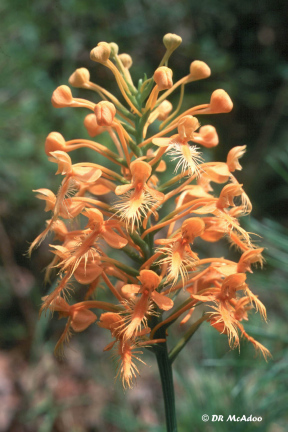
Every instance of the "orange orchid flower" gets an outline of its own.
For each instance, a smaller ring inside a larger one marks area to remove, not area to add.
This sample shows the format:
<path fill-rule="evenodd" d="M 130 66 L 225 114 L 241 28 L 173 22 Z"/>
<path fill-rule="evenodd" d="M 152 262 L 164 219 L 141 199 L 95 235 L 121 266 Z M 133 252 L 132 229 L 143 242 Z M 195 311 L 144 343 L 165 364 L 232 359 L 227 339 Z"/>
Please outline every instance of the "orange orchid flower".
<path fill-rule="evenodd" d="M 161 280 L 159 276 L 154 272 L 150 270 L 142 270 L 139 277 L 137 277 L 140 281 L 142 285 L 131 284 L 123 286 L 121 290 L 124 294 L 141 294 L 141 296 L 136 298 L 129 303 L 131 307 L 131 314 L 125 317 L 127 324 L 126 323 L 124 333 L 126 338 L 130 338 L 139 330 L 142 323 L 147 324 L 147 319 L 146 315 L 150 315 L 154 313 L 152 307 L 153 301 L 161 310 L 170 310 L 173 306 L 173 302 L 170 298 L 159 293 L 156 290 Z"/>
<path fill-rule="evenodd" d="M 147 212 L 154 203 L 164 199 L 164 194 L 159 192 L 148 185 L 147 182 L 151 175 L 152 169 L 149 164 L 141 160 L 136 160 L 131 163 L 130 168 L 132 178 L 130 184 L 117 186 L 114 194 L 123 196 L 120 202 L 119 202 L 113 206 L 118 210 L 120 218 L 126 221 L 126 224 L 131 224 L 130 228 L 133 230 L 134 225 L 139 226 L 142 216 L 145 217 Z"/>

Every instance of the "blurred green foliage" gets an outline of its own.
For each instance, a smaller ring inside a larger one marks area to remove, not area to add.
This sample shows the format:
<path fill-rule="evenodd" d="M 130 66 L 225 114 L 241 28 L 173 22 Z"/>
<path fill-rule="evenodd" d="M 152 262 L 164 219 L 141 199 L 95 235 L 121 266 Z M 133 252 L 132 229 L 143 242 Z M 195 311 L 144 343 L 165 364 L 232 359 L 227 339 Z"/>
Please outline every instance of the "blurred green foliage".
<path fill-rule="evenodd" d="M 63 368 L 50 356 L 61 325 L 42 317 L 36 326 L 40 299 L 44 292 L 42 268 L 49 263 L 48 242 L 44 243 L 29 261 L 25 255 L 28 244 L 43 227 L 45 216 L 42 203 L 35 199 L 30 190 L 45 187 L 57 191 L 58 179 L 54 177 L 55 167 L 48 162 L 43 149 L 45 138 L 52 130 L 61 132 L 67 140 L 88 135 L 83 126 L 84 110 L 56 110 L 51 107 L 50 96 L 57 85 L 66 84 L 69 76 L 78 67 L 87 67 L 91 72 L 92 80 L 117 93 L 113 77 L 106 69 L 89 61 L 89 51 L 100 41 L 114 41 L 134 58 L 132 72 L 137 81 L 145 73 L 152 74 L 164 52 L 161 38 L 168 32 L 180 34 L 184 42 L 170 60 L 176 81 L 187 73 L 191 61 L 198 59 L 207 62 L 213 71 L 211 79 L 189 85 L 185 97 L 186 106 L 207 102 L 213 89 L 223 88 L 230 94 L 235 106 L 232 114 L 200 119 L 203 124 L 213 124 L 218 130 L 220 143 L 210 158 L 223 161 L 230 147 L 247 144 L 247 153 L 241 162 L 244 168 L 238 177 L 255 206 L 251 217 L 243 220 L 247 229 L 264 237 L 258 243 L 265 247 L 266 262 L 264 271 L 255 271 L 251 281 L 256 292 L 267 307 L 269 320 L 268 325 L 252 319 L 246 329 L 272 351 L 273 359 L 267 365 L 262 361 L 253 361 L 253 350 L 244 344 L 241 353 L 229 351 L 225 338 L 206 326 L 201 328 L 175 363 L 175 379 L 180 432 L 238 431 L 284 432 L 287 427 L 287 343 L 287 288 L 288 236 L 287 227 L 288 189 L 287 105 L 288 95 L 288 37 L 287 26 L 288 4 L 285 0 L 250 1 L 190 0 L 125 0 L 93 1 L 89 0 L 29 1 L 3 0 L 1 4 L 0 68 L 1 72 L 0 99 L 3 107 L 0 119 L 0 188 L 1 336 L 4 352 L 12 356 L 9 365 L 24 366 L 32 378 L 35 365 L 46 372 L 43 377 L 27 384 L 17 372 L 11 379 L 12 387 L 21 388 L 19 400 L 7 421 L 7 431 L 65 431 L 64 413 L 75 409 L 75 405 L 87 407 L 80 420 L 69 429 L 75 431 L 163 431 L 162 400 L 155 367 L 148 371 L 147 384 L 140 377 L 133 397 L 125 401 L 119 383 L 114 390 L 112 365 L 101 351 L 105 343 L 100 340 L 100 347 L 91 349 L 91 341 L 98 346 L 100 336 L 95 329 L 80 336 L 85 363 L 84 372 L 70 366 L 71 380 L 81 387 L 81 397 L 63 397 L 62 403 L 55 402 L 51 380 L 59 381 Z M 242 423 L 202 423 L 201 416 L 205 414 L 256 414 L 263 417 L 262 425 Z M 106 394 L 100 410 L 93 414 L 93 407 L 102 397 L 95 398 L 86 390 L 91 375 Z M 91 153 L 79 152 L 79 158 L 87 159 Z M 154 397 L 148 390 L 149 384 L 155 387 Z M 85 92 L 74 90 L 75 94 L 85 98 Z M 147 363 L 153 362 L 152 357 L 147 354 Z M 90 93 L 89 97 L 97 101 L 97 96 Z M 177 96 L 171 101 L 177 103 Z"/>

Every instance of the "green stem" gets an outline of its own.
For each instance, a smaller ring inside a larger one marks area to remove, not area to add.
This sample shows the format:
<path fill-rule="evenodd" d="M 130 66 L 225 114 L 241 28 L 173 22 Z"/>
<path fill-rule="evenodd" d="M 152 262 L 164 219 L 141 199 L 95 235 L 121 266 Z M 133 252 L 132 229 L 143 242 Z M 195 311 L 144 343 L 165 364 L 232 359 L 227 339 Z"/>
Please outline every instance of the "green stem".
<path fill-rule="evenodd" d="M 162 392 L 164 401 L 166 424 L 167 432 L 177 432 L 176 412 L 175 407 L 175 400 L 173 378 L 172 369 L 172 365 L 169 359 L 167 346 L 166 342 L 153 346 L 153 352 L 155 353 L 157 361 L 160 377 L 161 378 Z M 155 333 L 155 338 L 162 338 L 166 339 L 166 331 L 164 327 L 160 327 Z M 159 316 L 157 317 L 151 317 L 151 326 L 153 327 L 163 319 Z"/>
<path fill-rule="evenodd" d="M 199 320 L 192 324 L 188 330 L 184 335 L 178 342 L 174 348 L 170 351 L 169 356 L 169 360 L 171 364 L 172 364 L 175 359 L 194 334 L 200 326 L 202 322 L 207 320 L 207 315 L 203 315 Z"/>
<path fill-rule="evenodd" d="M 167 345 L 162 343 L 157 348 L 155 351 L 159 371 L 161 380 L 162 388 L 165 410 L 166 424 L 167 432 L 177 432 L 176 412 L 175 407 L 175 400 L 173 379 L 171 362 L 170 364 L 167 348 Z"/>

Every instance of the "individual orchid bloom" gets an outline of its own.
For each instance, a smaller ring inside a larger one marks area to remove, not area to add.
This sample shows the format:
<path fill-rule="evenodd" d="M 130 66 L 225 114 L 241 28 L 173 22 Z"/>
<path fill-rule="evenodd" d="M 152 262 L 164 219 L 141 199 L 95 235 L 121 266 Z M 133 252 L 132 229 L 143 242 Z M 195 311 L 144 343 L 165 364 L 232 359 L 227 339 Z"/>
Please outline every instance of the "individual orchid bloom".
<path fill-rule="evenodd" d="M 50 161 L 58 164 L 58 171 L 55 173 L 65 175 L 74 180 L 86 183 L 95 183 L 99 178 L 102 174 L 101 170 L 97 168 L 91 167 L 81 166 L 81 164 L 72 165 L 71 159 L 69 155 L 65 152 L 61 151 L 57 151 L 53 152 L 50 152 L 51 157 L 49 159 Z"/>
<path fill-rule="evenodd" d="M 176 282 L 180 274 L 183 284 L 186 281 L 188 274 L 186 267 L 189 266 L 193 269 L 193 263 L 197 260 L 198 256 L 191 249 L 190 244 L 193 244 L 195 238 L 202 235 L 205 229 L 205 225 L 201 218 L 195 218 L 186 219 L 183 223 L 181 228 L 181 232 L 170 239 L 161 239 L 155 240 L 155 243 L 165 247 L 158 248 L 158 252 L 165 253 L 163 254 L 168 255 L 159 262 L 161 264 L 168 264 L 168 268 L 167 283 L 172 281 L 173 286 Z"/>
<path fill-rule="evenodd" d="M 261 352 L 263 356 L 266 361 L 271 355 L 269 351 L 261 344 L 252 337 L 246 333 L 243 326 L 240 321 L 248 319 L 248 313 L 251 308 L 246 297 L 244 297 L 237 301 L 231 301 L 231 303 L 234 303 L 234 307 L 231 306 L 230 316 L 233 323 L 233 329 L 236 334 L 236 338 L 229 339 L 229 344 L 232 349 L 239 345 L 239 339 L 238 330 L 240 330 L 241 336 L 243 336 L 251 343 L 252 343 L 256 351 Z M 219 333 L 229 335 L 229 330 L 226 326 L 222 315 L 216 313 L 215 312 L 210 316 L 209 321 L 212 327 L 216 329 Z"/>
<path fill-rule="evenodd" d="M 110 330 L 111 336 L 115 338 L 115 340 L 108 344 L 104 349 L 104 351 L 110 351 L 116 344 L 117 346 L 118 368 L 116 379 L 119 375 L 120 377 L 124 388 L 131 388 L 134 380 L 139 372 L 138 368 L 135 363 L 135 360 L 145 364 L 143 360 L 138 356 L 144 353 L 139 350 L 139 343 L 137 343 L 136 338 L 143 335 L 143 332 L 136 332 L 133 339 L 124 338 L 121 328 L 125 324 L 121 315 L 116 313 L 106 312 L 100 316 L 100 322 L 98 323 L 99 327 Z"/>
<path fill-rule="evenodd" d="M 209 302 L 213 302 L 217 305 L 212 307 L 221 318 L 221 320 L 224 324 L 225 330 L 229 336 L 230 344 L 232 340 L 238 345 L 239 341 L 234 316 L 231 312 L 232 311 L 231 307 L 235 306 L 236 294 L 238 291 L 242 291 L 249 299 L 250 306 L 253 302 L 257 310 L 259 310 L 262 316 L 266 319 L 266 310 L 264 306 L 250 290 L 246 283 L 246 274 L 242 273 L 235 273 L 224 278 L 221 284 L 216 282 L 215 287 L 208 288 L 199 294 L 193 294 L 192 297 L 200 301 Z"/>
<path fill-rule="evenodd" d="M 96 209 L 86 209 L 81 213 L 88 218 L 88 223 L 80 238 L 76 243 L 74 247 L 70 246 L 70 255 L 61 263 L 62 269 L 67 269 L 72 267 L 74 273 L 77 268 L 83 259 L 88 260 L 90 254 L 95 252 L 99 253 L 99 246 L 96 244 L 99 237 L 103 238 L 109 246 L 118 249 L 122 248 L 127 245 L 128 240 L 117 234 L 113 229 L 120 227 L 119 221 L 113 220 L 104 221 L 102 213 Z"/>
<path fill-rule="evenodd" d="M 115 190 L 115 195 L 121 195 L 123 199 L 114 205 L 114 206 L 118 211 L 120 218 L 125 221 L 127 225 L 131 224 L 129 229 L 133 230 L 136 223 L 137 227 L 140 223 L 142 215 L 145 217 L 147 212 L 153 204 L 164 199 L 164 194 L 148 186 L 147 181 L 151 175 L 152 169 L 149 164 L 141 160 L 135 160 L 130 165 L 131 177 L 132 175 L 131 183 L 126 185 L 117 186 Z"/>
<path fill-rule="evenodd" d="M 68 318 L 68 320 L 65 329 L 56 345 L 55 349 L 55 353 L 63 357 L 63 344 L 69 341 L 71 334 L 71 329 L 76 332 L 81 332 L 85 330 L 92 324 L 96 321 L 97 317 L 93 312 L 89 310 L 85 304 L 81 303 L 73 305 L 69 305 L 63 298 L 57 297 L 50 303 L 49 308 L 51 311 L 59 313 L 59 318 Z M 46 296 L 41 300 L 46 301 Z"/>
<path fill-rule="evenodd" d="M 174 303 L 170 298 L 157 292 L 157 289 L 161 281 L 160 277 L 154 272 L 150 270 L 141 270 L 138 278 L 142 285 L 131 284 L 122 286 L 122 294 L 140 294 L 140 297 L 136 297 L 133 301 L 129 303 L 130 307 L 130 313 L 125 318 L 125 326 L 124 330 L 125 338 L 130 338 L 141 329 L 141 324 L 147 325 L 147 315 L 153 315 L 153 302 L 162 310 L 168 310 L 172 308 Z"/>
<path fill-rule="evenodd" d="M 85 202 L 81 201 L 78 201 L 72 198 L 68 198 L 63 200 L 59 205 L 58 216 L 66 219 L 70 219 L 74 218 L 79 215 L 85 206 Z M 39 189 L 33 191 L 37 193 L 36 198 L 46 201 L 45 211 L 53 211 L 55 215 L 55 207 L 57 200 L 57 198 L 53 192 L 47 189 Z M 58 220 L 54 218 L 50 220 L 49 229 L 51 229 L 53 224 Z"/>
<path fill-rule="evenodd" d="M 172 136 L 168 138 L 153 138 L 152 143 L 160 147 L 164 147 L 173 158 L 172 160 L 178 160 L 175 170 L 176 172 L 180 167 L 182 170 L 182 172 L 189 170 L 190 175 L 199 174 L 199 168 L 198 166 L 202 159 L 201 155 L 198 150 L 197 146 L 191 146 L 187 143 L 194 139 L 194 133 L 200 126 L 200 125 L 196 117 L 190 116 L 184 116 L 179 120 L 178 125 L 178 134 Z"/>

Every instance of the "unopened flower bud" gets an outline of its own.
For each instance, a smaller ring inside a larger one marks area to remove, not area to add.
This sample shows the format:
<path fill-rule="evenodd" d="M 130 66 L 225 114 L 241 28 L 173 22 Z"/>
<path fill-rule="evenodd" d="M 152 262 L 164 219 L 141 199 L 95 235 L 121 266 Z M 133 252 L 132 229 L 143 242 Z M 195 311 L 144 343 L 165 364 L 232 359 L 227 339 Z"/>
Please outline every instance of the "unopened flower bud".
<path fill-rule="evenodd" d="M 84 86 L 90 79 L 90 75 L 89 71 L 85 68 L 78 68 L 80 69 L 76 69 L 75 71 L 70 77 L 68 81 L 71 86 L 80 88 Z"/>
<path fill-rule="evenodd" d="M 218 145 L 219 141 L 218 135 L 216 130 L 215 127 L 214 127 L 210 125 L 204 125 L 206 126 L 202 126 L 199 130 L 199 133 L 203 140 L 202 144 L 206 147 L 209 148 L 213 147 L 217 145 Z"/>
<path fill-rule="evenodd" d="M 96 47 L 91 50 L 90 55 L 91 60 L 97 62 L 103 63 L 107 61 L 109 59 L 111 52 L 111 48 L 109 44 L 105 42 L 100 42 Z"/>
<path fill-rule="evenodd" d="M 222 89 L 218 89 L 213 92 L 211 96 L 210 103 L 210 111 L 214 113 L 226 113 L 230 112 L 233 108 L 233 103 L 230 98 L 228 94 Z"/>
<path fill-rule="evenodd" d="M 153 75 L 154 80 L 158 86 L 160 91 L 168 89 L 170 89 L 173 85 L 172 77 L 173 73 L 171 69 L 167 67 L 163 66 L 157 68 Z"/>
<path fill-rule="evenodd" d="M 190 64 L 190 75 L 192 80 L 197 80 L 204 79 L 210 76 L 211 75 L 211 71 L 209 67 L 205 62 L 196 60 Z"/>
<path fill-rule="evenodd" d="M 64 138 L 60 133 L 56 132 L 51 132 L 47 137 L 45 141 L 45 153 L 49 156 L 50 156 L 50 152 L 59 151 L 65 151 L 66 143 L 66 142 Z"/>
<path fill-rule="evenodd" d="M 113 42 L 109 43 L 109 44 L 111 51 L 110 56 L 112 56 L 113 57 L 117 55 L 119 51 L 119 47 L 116 43 Z"/>
<path fill-rule="evenodd" d="M 158 120 L 162 121 L 166 120 L 166 119 L 173 108 L 172 103 L 167 100 L 165 100 L 159 104 L 158 109 L 159 114 L 158 115 Z"/>
<path fill-rule="evenodd" d="M 175 34 L 169 33 L 163 36 L 163 43 L 167 50 L 168 50 L 171 52 L 175 50 L 182 42 L 182 38 Z"/>
<path fill-rule="evenodd" d="M 91 113 L 86 116 L 84 120 L 84 125 L 90 137 L 94 137 L 100 134 L 104 131 L 103 127 L 98 125 L 95 114 Z"/>
<path fill-rule="evenodd" d="M 55 108 L 61 108 L 69 106 L 72 103 L 73 99 L 72 93 L 69 87 L 65 85 L 60 85 L 62 86 L 57 87 L 55 91 L 53 92 L 51 100 L 52 104 Z"/>
<path fill-rule="evenodd" d="M 123 53 L 118 56 L 122 63 L 124 67 L 124 68 L 129 69 L 131 68 L 129 67 L 131 67 L 133 63 L 132 59 L 130 55 L 125 53 Z"/>
<path fill-rule="evenodd" d="M 102 101 L 95 105 L 94 111 L 96 116 L 97 125 L 102 126 L 111 126 L 112 123 L 116 114 L 116 109 L 113 103 L 106 101 Z"/>
<path fill-rule="evenodd" d="M 198 129 L 200 125 L 197 118 L 193 116 L 189 115 L 185 116 L 184 116 L 179 120 L 178 125 L 178 132 L 180 136 L 181 140 L 185 140 L 187 141 L 194 138 L 194 131 Z"/>

